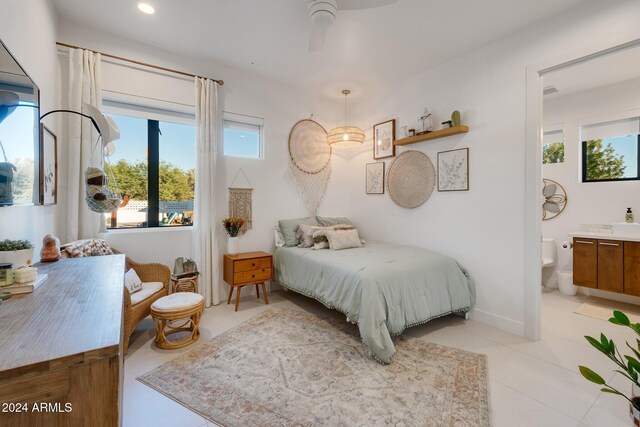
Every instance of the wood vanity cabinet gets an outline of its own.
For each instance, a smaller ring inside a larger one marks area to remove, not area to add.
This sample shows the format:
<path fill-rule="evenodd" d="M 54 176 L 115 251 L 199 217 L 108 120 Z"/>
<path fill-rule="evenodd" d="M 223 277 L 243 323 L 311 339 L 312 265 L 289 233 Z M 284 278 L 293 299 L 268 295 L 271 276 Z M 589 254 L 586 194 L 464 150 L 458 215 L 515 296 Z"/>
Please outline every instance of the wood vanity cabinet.
<path fill-rule="evenodd" d="M 624 293 L 637 296 L 640 296 L 640 242 L 624 242 Z"/>
<path fill-rule="evenodd" d="M 620 241 L 604 240 L 598 240 L 597 253 L 598 251 L 598 266 L 597 270 L 598 280 L 597 287 L 602 290 L 620 293 L 624 292 L 623 283 L 623 276 L 624 242 Z"/>
<path fill-rule="evenodd" d="M 598 288 L 598 248 L 596 239 L 578 238 L 574 238 L 573 245 L 573 280 L 575 285 L 592 288 Z"/>
<path fill-rule="evenodd" d="M 631 295 L 640 296 L 640 242 L 574 237 L 573 242 L 573 276 L 575 285 Z"/>

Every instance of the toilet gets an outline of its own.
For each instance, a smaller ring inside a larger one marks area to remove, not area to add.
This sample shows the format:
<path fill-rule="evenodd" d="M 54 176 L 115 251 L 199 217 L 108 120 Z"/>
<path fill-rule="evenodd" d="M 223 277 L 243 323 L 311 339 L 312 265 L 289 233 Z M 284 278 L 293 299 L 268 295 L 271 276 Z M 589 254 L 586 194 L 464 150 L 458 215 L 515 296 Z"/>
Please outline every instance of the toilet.
<path fill-rule="evenodd" d="M 557 250 L 555 242 L 555 239 L 547 237 L 542 237 L 542 245 L 541 252 L 542 260 L 541 258 L 542 268 L 550 267 L 554 267 L 556 265 L 557 255 Z"/>

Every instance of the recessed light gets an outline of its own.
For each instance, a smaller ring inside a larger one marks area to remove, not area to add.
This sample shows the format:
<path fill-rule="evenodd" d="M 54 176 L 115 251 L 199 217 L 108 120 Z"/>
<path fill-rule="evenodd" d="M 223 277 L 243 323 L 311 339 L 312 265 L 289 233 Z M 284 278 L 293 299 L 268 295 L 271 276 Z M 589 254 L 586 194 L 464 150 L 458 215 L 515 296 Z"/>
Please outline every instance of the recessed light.
<path fill-rule="evenodd" d="M 153 14 L 155 13 L 155 9 L 149 4 L 147 3 L 142 2 L 138 3 L 138 9 L 142 12 L 146 14 Z"/>

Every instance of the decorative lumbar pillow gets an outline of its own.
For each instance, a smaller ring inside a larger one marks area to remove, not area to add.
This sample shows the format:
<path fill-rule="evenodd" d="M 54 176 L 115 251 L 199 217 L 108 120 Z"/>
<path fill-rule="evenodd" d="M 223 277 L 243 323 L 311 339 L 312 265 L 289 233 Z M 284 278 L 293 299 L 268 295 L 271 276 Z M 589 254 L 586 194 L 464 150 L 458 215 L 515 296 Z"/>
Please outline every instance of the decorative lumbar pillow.
<path fill-rule="evenodd" d="M 279 220 L 278 224 L 285 241 L 285 246 L 289 247 L 298 246 L 300 242 L 296 236 L 296 229 L 299 224 L 304 224 L 318 226 L 317 220 L 313 217 L 307 218 L 291 219 Z"/>
<path fill-rule="evenodd" d="M 348 218 L 344 217 L 326 217 L 316 216 L 316 219 L 319 225 L 324 226 L 331 226 L 340 224 L 353 225 L 351 221 Z"/>
<path fill-rule="evenodd" d="M 277 248 L 285 246 L 285 242 L 284 237 L 282 234 L 278 225 L 274 225 L 274 233 L 275 245 Z"/>
<path fill-rule="evenodd" d="M 130 268 L 125 274 L 125 285 L 131 294 L 141 290 L 143 286 L 141 280 L 133 268 Z"/>
<path fill-rule="evenodd" d="M 333 250 L 339 250 L 363 247 L 357 230 L 355 229 L 351 229 L 349 230 L 335 230 L 326 232 L 326 236 L 328 240 L 330 249 Z"/>

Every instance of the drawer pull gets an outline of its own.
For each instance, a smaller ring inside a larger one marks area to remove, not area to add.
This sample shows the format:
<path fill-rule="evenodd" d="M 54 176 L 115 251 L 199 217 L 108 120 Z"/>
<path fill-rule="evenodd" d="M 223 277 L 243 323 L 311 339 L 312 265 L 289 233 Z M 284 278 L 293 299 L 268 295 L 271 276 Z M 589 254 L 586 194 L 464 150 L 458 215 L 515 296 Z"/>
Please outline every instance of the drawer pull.
<path fill-rule="evenodd" d="M 594 244 L 594 242 L 590 241 L 577 240 L 574 242 L 578 243 L 585 244 Z"/>
<path fill-rule="evenodd" d="M 599 242 L 600 245 L 611 246 L 619 247 L 618 246 L 620 245 L 616 243 Z"/>
<path fill-rule="evenodd" d="M 255 278 L 255 274 L 250 277 Z"/>

